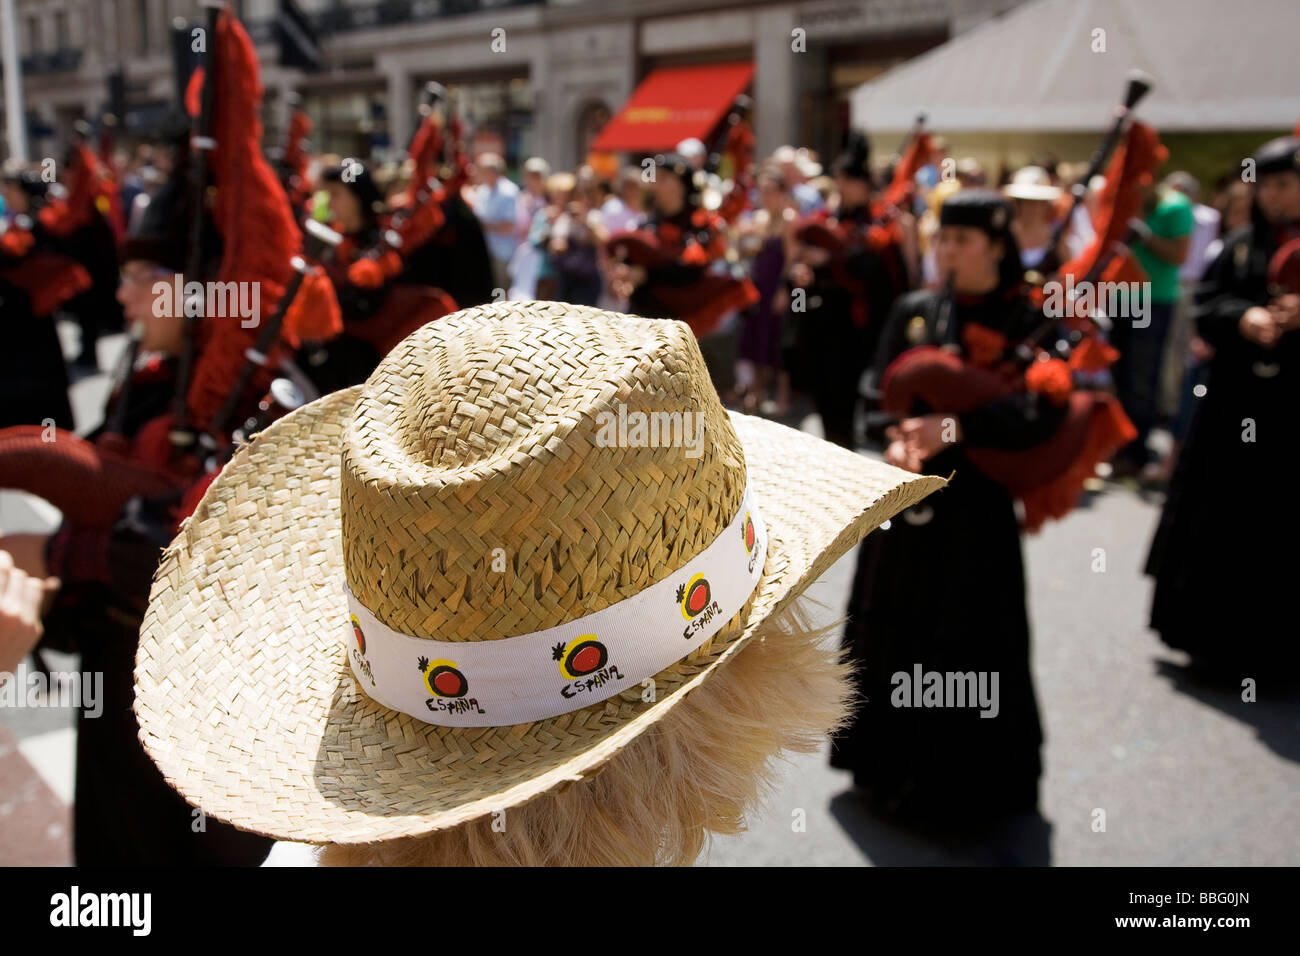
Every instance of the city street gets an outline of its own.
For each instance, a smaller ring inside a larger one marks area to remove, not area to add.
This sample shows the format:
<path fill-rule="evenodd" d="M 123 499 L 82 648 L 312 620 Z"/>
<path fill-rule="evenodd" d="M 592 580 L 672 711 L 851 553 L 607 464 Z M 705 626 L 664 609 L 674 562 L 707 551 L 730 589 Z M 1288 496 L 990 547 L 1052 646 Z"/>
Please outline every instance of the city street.
<path fill-rule="evenodd" d="M 825 751 L 782 768 L 779 785 L 746 835 L 716 840 L 701 865 L 909 865 L 987 863 L 1078 865 L 1300 865 L 1300 832 L 1292 825 L 1300 791 L 1300 701 L 1278 699 L 1267 675 L 1258 675 L 1258 702 L 1242 702 L 1240 693 L 1206 686 L 1184 672 L 1182 655 L 1168 650 L 1144 626 L 1151 587 L 1140 571 L 1158 514 L 1158 504 L 1114 485 L 1027 543 L 1035 676 L 1046 736 L 1041 818 L 1014 821 L 983 844 L 947 845 L 881 825 L 865 814 L 852 794 L 848 774 L 828 768 Z M 75 713 L 69 709 L 0 707 L 0 864 L 69 863 Z M 49 528 L 51 510 L 13 493 L 0 493 L 0 530 L 9 531 Z M 856 557 L 850 553 L 809 591 L 830 616 L 842 612 Z M 80 432 L 91 428 L 108 387 L 107 374 L 76 382 L 72 398 Z M 100 364 L 110 369 L 123 347 L 121 336 L 100 343 Z M 48 661 L 55 670 L 76 670 L 76 659 L 51 654 Z M 1105 571 L 1098 571 L 1098 548 L 1103 550 Z"/>

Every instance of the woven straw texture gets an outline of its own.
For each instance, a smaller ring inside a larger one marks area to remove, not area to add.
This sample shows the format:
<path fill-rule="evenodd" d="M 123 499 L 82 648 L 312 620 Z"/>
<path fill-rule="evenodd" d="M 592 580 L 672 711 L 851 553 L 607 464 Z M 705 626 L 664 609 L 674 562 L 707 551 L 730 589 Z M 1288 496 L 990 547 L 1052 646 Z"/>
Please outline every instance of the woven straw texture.
<path fill-rule="evenodd" d="M 558 303 L 503 303 L 457 313 L 420 329 L 391 352 L 365 385 L 328 395 L 273 424 L 228 464 L 165 554 L 155 577 L 137 658 L 135 707 L 145 747 L 178 792 L 213 816 L 276 838 L 313 842 L 368 843 L 455 826 L 589 776 L 739 650 L 758 629 L 872 528 L 944 484 L 881 464 L 775 423 L 724 411 L 713 390 L 694 338 L 684 323 L 639 319 Z M 748 480 L 770 538 L 764 572 L 750 602 L 713 639 L 655 677 L 653 701 L 642 700 L 642 687 L 557 718 L 509 727 L 450 728 L 431 725 L 373 703 L 355 683 L 345 656 L 350 629 L 343 582 L 384 622 L 411 635 L 449 641 L 493 640 L 552 626 L 615 603 L 677 570 L 713 540 L 734 515 Z M 601 443 L 597 414 L 627 411 L 692 412 L 703 416 L 703 445 L 697 458 L 683 448 Z M 503 552 L 507 570 L 492 570 Z"/>

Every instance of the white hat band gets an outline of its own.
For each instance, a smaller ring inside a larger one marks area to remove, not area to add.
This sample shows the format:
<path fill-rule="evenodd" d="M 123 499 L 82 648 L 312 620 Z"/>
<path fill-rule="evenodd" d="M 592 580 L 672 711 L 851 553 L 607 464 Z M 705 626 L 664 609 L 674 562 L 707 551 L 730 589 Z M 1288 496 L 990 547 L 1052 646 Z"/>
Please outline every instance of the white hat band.
<path fill-rule="evenodd" d="M 688 655 L 716 633 L 744 607 L 762 574 L 767 546 L 765 529 L 748 486 L 735 518 L 710 545 L 678 571 L 632 596 L 586 616 L 541 631 L 497 640 L 447 642 L 418 638 L 397 632 L 379 622 L 344 584 L 351 611 L 346 643 L 353 672 L 367 695 L 387 708 L 442 726 L 507 726 L 541 720 L 578 710 L 634 688 L 652 692 L 643 682 Z"/>

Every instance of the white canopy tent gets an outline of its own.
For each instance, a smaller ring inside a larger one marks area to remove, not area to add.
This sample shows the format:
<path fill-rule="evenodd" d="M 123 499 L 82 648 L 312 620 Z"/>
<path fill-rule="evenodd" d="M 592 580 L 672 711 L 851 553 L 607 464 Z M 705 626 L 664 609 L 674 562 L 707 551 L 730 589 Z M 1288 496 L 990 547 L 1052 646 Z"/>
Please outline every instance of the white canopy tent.
<path fill-rule="evenodd" d="M 1129 69 L 1140 68 L 1155 77 L 1155 88 L 1138 107 L 1139 116 L 1163 132 L 1293 128 L 1300 116 L 1300 1 L 1284 0 L 1033 0 L 885 73 L 855 90 L 851 100 L 851 123 L 871 133 L 901 133 L 911 127 L 918 113 L 925 112 L 928 126 L 942 133 L 970 131 L 1076 131 L 1099 130 L 1120 100 Z M 1104 52 L 1093 52 L 1104 39 Z"/>

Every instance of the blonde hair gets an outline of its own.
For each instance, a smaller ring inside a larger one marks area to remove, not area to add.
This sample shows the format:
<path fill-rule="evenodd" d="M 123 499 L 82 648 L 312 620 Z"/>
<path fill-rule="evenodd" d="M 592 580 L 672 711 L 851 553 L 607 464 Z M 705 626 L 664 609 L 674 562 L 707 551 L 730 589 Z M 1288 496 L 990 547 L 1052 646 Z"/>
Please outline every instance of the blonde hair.
<path fill-rule="evenodd" d="M 775 791 L 779 759 L 790 753 L 816 753 L 826 735 L 846 725 L 852 701 L 851 668 L 826 639 L 835 626 L 812 627 L 802 597 L 781 614 L 765 623 L 751 641 L 652 727 L 619 752 L 592 777 L 549 792 L 507 813 L 504 831 L 495 832 L 491 816 L 448 830 L 372 844 L 324 846 L 319 852 L 319 864 L 346 866 L 383 865 L 409 866 L 692 865 L 712 834 L 736 834 L 746 830 L 746 817 Z"/>

